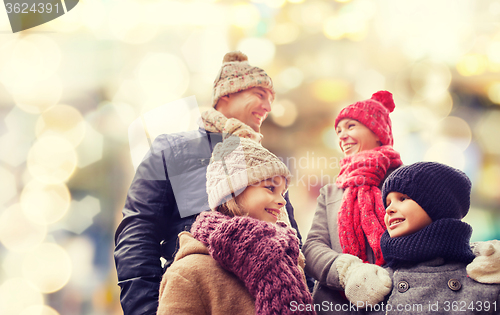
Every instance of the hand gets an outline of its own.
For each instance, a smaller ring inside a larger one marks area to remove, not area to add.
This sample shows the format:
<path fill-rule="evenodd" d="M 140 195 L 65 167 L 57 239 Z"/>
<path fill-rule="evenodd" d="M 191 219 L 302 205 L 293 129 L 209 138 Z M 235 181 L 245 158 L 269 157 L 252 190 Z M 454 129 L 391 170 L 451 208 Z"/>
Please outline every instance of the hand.
<path fill-rule="evenodd" d="M 384 300 L 385 296 L 391 292 L 392 288 L 392 280 L 387 271 L 381 267 L 376 265 L 363 263 L 358 257 L 348 254 L 341 254 L 335 261 L 339 277 L 340 283 L 345 290 L 346 297 L 354 304 L 363 309 L 368 304 L 374 305 Z"/>
<path fill-rule="evenodd" d="M 496 240 L 491 240 L 493 241 L 479 242 L 474 248 L 474 253 L 476 257 L 466 268 L 469 277 L 480 283 L 487 283 L 491 284 L 496 283 L 500 283 L 500 241 Z"/>

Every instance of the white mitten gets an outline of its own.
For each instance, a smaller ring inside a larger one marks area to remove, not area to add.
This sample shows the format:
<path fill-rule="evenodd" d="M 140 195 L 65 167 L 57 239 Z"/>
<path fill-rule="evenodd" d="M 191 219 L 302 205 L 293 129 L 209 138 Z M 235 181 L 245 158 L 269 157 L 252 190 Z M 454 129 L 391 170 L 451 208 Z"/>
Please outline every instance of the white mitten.
<path fill-rule="evenodd" d="M 342 254 L 336 258 L 335 263 L 339 276 L 339 282 L 345 290 L 345 294 L 351 303 L 355 304 L 362 309 L 368 304 L 374 305 L 384 300 L 384 297 L 392 291 L 392 280 L 387 271 L 381 267 L 376 265 L 363 263 L 358 257 L 348 254 Z"/>
<path fill-rule="evenodd" d="M 500 241 L 496 240 L 491 240 L 493 241 L 479 242 L 474 248 L 474 253 L 476 257 L 466 268 L 469 277 L 480 283 L 487 283 L 491 284 L 496 283 L 500 283 Z"/>

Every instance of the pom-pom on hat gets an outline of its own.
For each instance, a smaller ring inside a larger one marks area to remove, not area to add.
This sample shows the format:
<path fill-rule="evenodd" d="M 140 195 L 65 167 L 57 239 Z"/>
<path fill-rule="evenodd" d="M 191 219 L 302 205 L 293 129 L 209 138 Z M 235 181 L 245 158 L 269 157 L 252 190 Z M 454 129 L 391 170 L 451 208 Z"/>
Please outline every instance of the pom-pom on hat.
<path fill-rule="evenodd" d="M 369 99 L 349 105 L 341 110 L 335 121 L 335 127 L 336 129 L 339 122 L 344 119 L 353 119 L 359 121 L 378 136 L 382 145 L 393 145 L 392 124 L 388 114 L 394 110 L 395 106 L 391 92 L 385 91 L 378 91 Z"/>
<path fill-rule="evenodd" d="M 251 66 L 248 62 L 248 57 L 240 51 L 228 52 L 224 57 L 222 66 L 214 82 L 212 104 L 213 108 L 221 97 L 232 93 L 236 93 L 253 87 L 262 87 L 270 90 L 272 95 L 271 103 L 274 99 L 275 93 L 272 80 L 263 69 Z"/>
<path fill-rule="evenodd" d="M 207 181 L 206 186 L 210 209 L 214 209 L 221 204 L 234 197 L 240 194 L 247 186 L 259 183 L 260 181 L 279 176 L 284 176 L 289 183 L 291 175 L 286 165 L 275 155 L 263 147 L 258 143 L 252 140 L 235 136 L 230 136 L 215 146 L 210 163 L 207 169 L 206 177 Z"/>
<path fill-rule="evenodd" d="M 397 192 L 405 194 L 420 205 L 427 213 L 433 222 L 443 218 L 448 218 L 461 219 L 469 212 L 470 200 L 471 183 L 466 174 L 459 170 L 446 165 L 434 162 L 419 162 L 410 165 L 401 167 L 395 170 L 386 180 L 383 185 L 382 191 L 384 206 L 386 206 L 386 197 L 391 192 Z"/>

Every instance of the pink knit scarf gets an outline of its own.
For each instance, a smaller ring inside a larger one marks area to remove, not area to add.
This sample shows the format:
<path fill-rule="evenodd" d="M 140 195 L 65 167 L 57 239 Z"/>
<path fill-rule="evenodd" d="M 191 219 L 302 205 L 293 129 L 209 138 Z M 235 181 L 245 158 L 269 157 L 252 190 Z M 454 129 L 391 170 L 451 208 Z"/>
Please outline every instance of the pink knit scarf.
<path fill-rule="evenodd" d="M 386 145 L 370 150 L 363 151 L 351 156 L 345 157 L 340 163 L 341 169 L 336 181 L 337 187 L 344 189 L 344 193 L 340 210 L 338 214 L 339 238 L 344 253 L 352 254 L 367 262 L 365 235 L 374 253 L 377 265 L 383 265 L 384 261 L 380 246 L 380 237 L 386 229 L 384 222 L 385 211 L 379 186 L 389 169 L 398 168 L 402 163 L 399 153 L 394 150 L 392 146 Z"/>
<path fill-rule="evenodd" d="M 203 243 L 208 247 L 210 255 L 225 269 L 233 273 L 243 282 L 250 293 L 255 298 L 256 314 L 294 314 L 298 312 L 292 312 L 290 303 L 294 301 L 299 304 L 312 304 L 312 298 L 304 282 L 304 277 L 298 266 L 299 248 L 299 241 L 294 230 L 281 223 L 273 224 L 244 216 L 230 217 L 214 211 L 200 213 L 190 231 L 195 238 Z M 311 311 L 306 311 L 299 314 L 315 314 Z"/>

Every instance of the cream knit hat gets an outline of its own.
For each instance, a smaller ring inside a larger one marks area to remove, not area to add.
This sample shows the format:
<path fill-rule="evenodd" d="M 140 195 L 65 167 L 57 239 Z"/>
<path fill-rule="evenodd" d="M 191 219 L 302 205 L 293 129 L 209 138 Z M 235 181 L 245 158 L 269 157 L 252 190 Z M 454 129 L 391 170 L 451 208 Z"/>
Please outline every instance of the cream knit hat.
<path fill-rule="evenodd" d="M 248 186 L 276 176 L 284 176 L 289 183 L 291 175 L 287 167 L 279 158 L 257 143 L 248 139 L 235 136 L 231 136 L 215 146 L 209 166 L 206 173 L 207 181 L 206 186 L 210 208 L 214 209 L 221 204 L 238 195 Z"/>
<path fill-rule="evenodd" d="M 237 51 L 227 53 L 224 57 L 222 66 L 214 82 L 214 85 L 212 101 L 213 108 L 221 97 L 232 93 L 236 93 L 253 87 L 262 87 L 270 90 L 272 94 L 272 98 L 271 103 L 274 99 L 275 93 L 272 80 L 266 73 L 265 71 L 257 67 L 253 67 L 248 63 L 248 59 L 246 55 L 238 51 Z"/>

